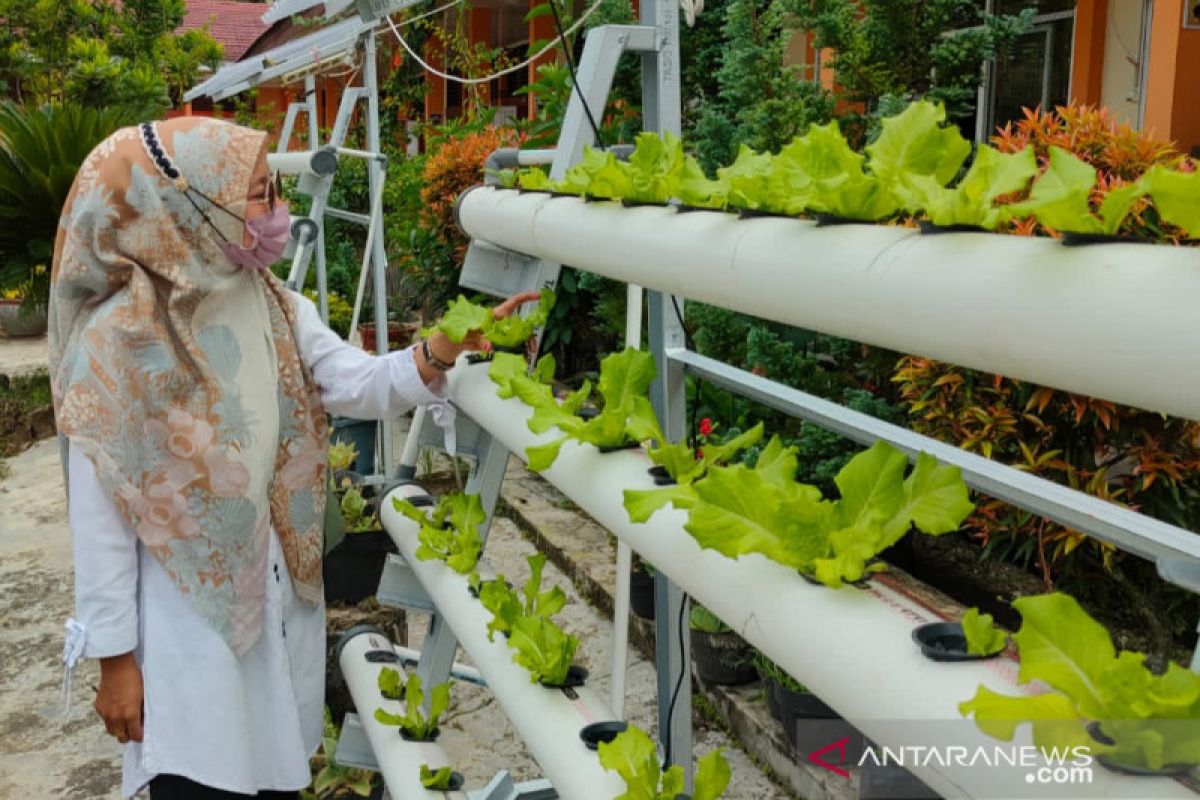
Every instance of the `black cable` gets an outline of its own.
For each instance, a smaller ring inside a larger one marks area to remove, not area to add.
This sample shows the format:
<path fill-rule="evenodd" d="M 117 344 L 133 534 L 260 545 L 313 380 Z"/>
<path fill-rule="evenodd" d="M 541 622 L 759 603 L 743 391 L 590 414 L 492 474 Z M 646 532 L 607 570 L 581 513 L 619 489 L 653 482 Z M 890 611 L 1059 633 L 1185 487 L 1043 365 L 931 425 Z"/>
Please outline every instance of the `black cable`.
<path fill-rule="evenodd" d="M 559 39 L 563 47 L 571 79 L 573 89 L 578 96 L 583 106 L 586 115 L 593 132 L 597 148 L 603 148 L 604 146 L 600 130 L 579 84 L 577 79 L 573 53 L 566 36 L 556 4 L 557 0 L 547 0 L 552 14 Z"/>
<path fill-rule="evenodd" d="M 664 738 L 664 755 L 669 762 L 671 758 L 671 732 L 675 706 L 684 681 L 686 665 L 681 663 L 680 673 L 669 704 L 668 708 Z M 684 635 L 684 611 L 688 605 L 688 595 L 684 592 L 680 606 L 678 625 L 679 650 L 682 661 L 685 646 Z"/>

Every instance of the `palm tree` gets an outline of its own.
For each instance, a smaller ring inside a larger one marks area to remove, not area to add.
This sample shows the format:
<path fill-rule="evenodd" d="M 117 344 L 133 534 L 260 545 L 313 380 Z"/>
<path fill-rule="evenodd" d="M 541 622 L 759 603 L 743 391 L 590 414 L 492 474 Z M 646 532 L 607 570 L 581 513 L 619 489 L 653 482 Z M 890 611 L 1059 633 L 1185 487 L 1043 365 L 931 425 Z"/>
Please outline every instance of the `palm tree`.
<path fill-rule="evenodd" d="M 133 112 L 122 108 L 99 109 L 70 104 L 36 108 L 0 101 L 0 290 L 22 287 L 27 302 L 43 308 L 49 301 L 49 270 L 60 214 L 78 169 L 91 150 L 116 129 L 137 122 Z"/>

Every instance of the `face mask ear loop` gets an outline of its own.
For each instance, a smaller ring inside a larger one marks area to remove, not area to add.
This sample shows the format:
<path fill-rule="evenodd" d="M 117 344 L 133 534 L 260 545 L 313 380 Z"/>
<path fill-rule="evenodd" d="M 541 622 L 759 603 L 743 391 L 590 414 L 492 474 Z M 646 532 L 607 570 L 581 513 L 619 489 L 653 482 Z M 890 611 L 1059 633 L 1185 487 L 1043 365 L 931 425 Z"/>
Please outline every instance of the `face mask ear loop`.
<path fill-rule="evenodd" d="M 205 212 L 196 202 L 191 195 L 191 188 L 183 192 L 184 197 L 186 198 L 209 226 L 224 242 L 231 244 L 228 239 Z M 241 218 L 225 210 L 230 214 L 236 218 L 241 219 Z M 202 198 L 209 199 L 201 193 Z M 214 204 L 216 207 L 221 208 L 221 206 Z"/>

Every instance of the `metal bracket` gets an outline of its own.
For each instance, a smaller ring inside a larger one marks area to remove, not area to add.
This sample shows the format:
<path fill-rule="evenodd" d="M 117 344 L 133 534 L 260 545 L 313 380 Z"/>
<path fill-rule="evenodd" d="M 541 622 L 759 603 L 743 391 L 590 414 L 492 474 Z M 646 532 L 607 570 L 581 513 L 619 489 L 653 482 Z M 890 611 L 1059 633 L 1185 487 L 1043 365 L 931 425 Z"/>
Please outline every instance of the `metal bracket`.
<path fill-rule="evenodd" d="M 382 606 L 412 609 L 433 612 L 437 609 L 406 561 L 399 554 L 388 554 L 376 595 L 377 600 Z"/>
<path fill-rule="evenodd" d="M 559 797 L 552 785 L 544 779 L 525 782 L 518 784 L 514 782 L 510 774 L 506 771 L 500 771 L 485 788 L 468 793 L 469 800 L 554 800 Z"/>
<path fill-rule="evenodd" d="M 503 298 L 511 296 L 536 283 L 539 259 L 492 245 L 481 240 L 473 240 L 468 248 L 459 279 L 460 286 Z"/>
<path fill-rule="evenodd" d="M 337 761 L 339 765 L 379 771 L 379 766 L 364 729 L 357 714 L 353 712 L 347 712 L 344 717 L 336 752 Z"/>

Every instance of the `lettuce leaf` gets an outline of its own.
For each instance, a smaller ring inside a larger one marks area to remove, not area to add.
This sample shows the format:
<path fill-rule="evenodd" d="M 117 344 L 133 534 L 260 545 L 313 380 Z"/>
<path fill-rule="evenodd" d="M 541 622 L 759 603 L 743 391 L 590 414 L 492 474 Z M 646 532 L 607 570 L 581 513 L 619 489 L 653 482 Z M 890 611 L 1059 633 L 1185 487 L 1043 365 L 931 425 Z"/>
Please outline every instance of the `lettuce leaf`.
<path fill-rule="evenodd" d="M 699 208 L 724 209 L 728 203 L 728 188 L 722 181 L 708 179 L 697 161 L 692 156 L 686 156 L 676 195 L 683 204 Z"/>
<path fill-rule="evenodd" d="M 964 615 L 961 622 L 967 645 L 968 654 L 987 656 L 998 653 L 1006 647 L 1006 637 L 1004 633 L 995 627 L 992 616 L 988 614 L 981 614 L 977 608 L 971 608 Z"/>
<path fill-rule="evenodd" d="M 428 764 L 421 763 L 420 768 L 420 778 L 423 788 L 431 790 L 435 790 L 446 791 L 450 789 L 453 778 L 453 772 L 452 767 L 448 765 L 440 768 L 435 771 L 430 768 Z"/>
<path fill-rule="evenodd" d="M 547 173 L 539 167 L 529 167 L 521 170 L 516 174 L 516 183 L 522 189 L 529 190 L 546 191 L 552 189 L 552 183 L 548 177 Z"/>
<path fill-rule="evenodd" d="M 540 591 L 543 570 L 547 559 L 545 554 L 538 553 L 527 558 L 532 574 L 523 587 L 523 598 L 522 615 L 528 617 L 539 617 L 550 618 L 564 608 L 567 598 L 561 587 L 554 586 L 549 590 L 544 592 Z"/>
<path fill-rule="evenodd" d="M 865 148 L 870 158 L 870 170 L 882 179 L 895 184 L 899 192 L 907 178 L 917 176 L 929 178 L 939 186 L 945 186 L 955 177 L 971 151 L 971 146 L 954 125 L 946 126 L 945 106 L 927 101 L 912 102 L 902 113 L 881 120 L 881 132 L 876 141 Z"/>
<path fill-rule="evenodd" d="M 1014 154 L 1002 153 L 983 143 L 978 147 L 974 161 L 961 182 L 953 188 L 945 188 L 934 177 L 919 175 L 908 175 L 897 190 L 905 201 L 906 209 L 913 213 L 923 211 L 936 226 L 971 225 L 994 231 L 1001 219 L 1001 209 L 995 206 L 996 198 L 1022 190 L 1037 172 L 1036 157 L 1031 147 Z"/>
<path fill-rule="evenodd" d="M 1172 663 L 1163 675 L 1150 672 L 1141 653 L 1117 652 L 1107 631 L 1067 595 L 1056 593 L 1019 599 L 1013 604 L 1022 616 L 1022 627 L 1014 637 L 1020 653 L 1019 680 L 1023 683 L 1037 681 L 1054 689 L 1053 693 L 1022 697 L 1006 697 L 980 686 L 974 698 L 959 705 L 961 714 L 974 716 L 979 729 L 996 738 L 1011 739 L 1018 725 L 1031 722 L 1035 744 L 1046 750 L 1083 744 L 1123 765 L 1155 770 L 1169 764 L 1200 764 L 1200 675 Z M 1087 731 L 1088 722 L 1099 723 L 1101 732 L 1112 744 L 1096 742 Z"/>
<path fill-rule="evenodd" d="M 901 205 L 886 183 L 879 176 L 863 171 L 864 156 L 853 151 L 842 135 L 835 120 L 824 126 L 814 126 L 802 137 L 796 140 L 782 153 L 795 162 L 798 170 L 812 178 L 813 185 L 805 206 L 809 211 L 831 214 L 842 218 L 872 222 L 894 214 Z"/>
<path fill-rule="evenodd" d="M 632 188 L 631 193 L 622 196 L 633 201 L 665 203 L 677 194 L 684 173 L 685 159 L 681 140 L 668 131 L 663 138 L 652 132 L 644 132 L 637 135 L 635 142 L 635 149 L 628 162 L 620 165 L 628 175 Z"/>
<path fill-rule="evenodd" d="M 1141 183 L 1150 195 L 1161 218 L 1167 222 L 1182 228 L 1190 238 L 1200 238 L 1200 204 L 1197 200 L 1200 196 L 1200 172 L 1184 173 L 1161 166 L 1154 166 L 1141 178 Z"/>
<path fill-rule="evenodd" d="M 650 353 L 628 348 L 622 352 L 611 354 L 602 360 L 600 378 L 597 386 L 603 405 L 599 414 L 590 420 L 585 420 L 575 414 L 585 399 L 590 385 L 571 395 L 563 405 L 539 403 L 528 423 L 530 430 L 536 433 L 543 433 L 555 427 L 565 432 L 563 437 L 547 444 L 527 448 L 526 453 L 529 468 L 536 473 L 548 469 L 557 457 L 562 445 L 569 439 L 602 447 L 616 447 L 661 436 L 659 425 L 647 396 L 649 388 L 657 372 Z M 517 395 L 525 400 L 518 383 L 513 382 Z"/>
<path fill-rule="evenodd" d="M 1042 225 L 1058 231 L 1088 234 L 1116 234 L 1135 202 L 1146 192 L 1141 181 L 1110 190 L 1101 205 L 1099 217 L 1091 212 L 1090 197 L 1096 183 L 1097 172 L 1095 168 L 1063 149 L 1051 145 L 1048 168 L 1034 183 L 1028 200 L 1004 207 L 1003 212 L 1006 217 L 1011 218 L 1034 214 Z"/>
<path fill-rule="evenodd" d="M 805 197 L 804 189 L 811 186 L 812 180 L 792 162 L 783 163 L 780 159 L 764 153 L 757 153 L 745 145 L 741 145 L 735 161 L 731 166 L 718 169 L 718 181 L 725 187 L 728 205 L 737 208 L 766 211 L 781 214 L 797 214 L 803 210 Z"/>
<path fill-rule="evenodd" d="M 590 197 L 608 199 L 618 199 L 631 196 L 635 190 L 630 176 L 623 166 L 611 152 L 585 147 L 581 161 L 566 171 L 563 179 L 554 185 L 554 190 Z"/>
<path fill-rule="evenodd" d="M 440 497 L 430 517 L 423 508 L 416 507 L 403 498 L 393 498 L 393 507 L 405 516 L 419 523 L 417 558 L 422 561 L 441 560 L 459 574 L 468 574 L 473 570 L 481 553 L 482 545 L 478 527 L 486 518 L 479 495 L 454 492 Z"/>
<path fill-rule="evenodd" d="M 480 582 L 477 592 L 481 603 L 493 616 L 487 627 L 488 640 L 493 642 L 495 633 L 507 635 L 511 632 L 513 622 L 521 615 L 522 606 L 520 597 L 507 583 L 503 575 L 499 573 L 494 580 Z"/>
<path fill-rule="evenodd" d="M 415 673 L 409 675 L 403 686 L 403 713 L 399 715 L 388 712 L 381 708 L 377 708 L 374 713 L 376 720 L 383 724 L 401 727 L 410 737 L 419 740 L 425 740 L 437 730 L 440 717 L 450 706 L 450 684 L 446 682 L 434 686 L 431 692 L 429 715 L 424 714 L 423 707 L 425 697 L 420 677 Z M 382 689 L 383 683 L 383 669 L 379 681 Z"/>
<path fill-rule="evenodd" d="M 529 617 L 521 616 L 513 621 L 508 643 L 516 652 L 512 660 L 529 671 L 532 682 L 555 685 L 564 682 L 578 644 L 578 638 L 564 632 L 550 620 L 542 617 Z"/>
<path fill-rule="evenodd" d="M 523 343 L 531 337 L 536 329 L 544 326 L 555 301 L 555 293 L 549 289 L 542 289 L 538 307 L 533 313 L 525 317 L 514 314 L 502 319 L 494 319 L 492 309 L 472 303 L 461 295 L 450 304 L 446 312 L 438 323 L 421 331 L 421 335 L 427 337 L 440 330 L 453 343 L 461 343 L 471 331 L 481 331 L 487 340 L 499 347 L 514 347 Z"/>
<path fill-rule="evenodd" d="M 675 764 L 665 771 L 661 769 L 655 743 L 643 730 L 631 725 L 611 741 L 600 743 L 598 750 L 599 761 L 606 770 L 616 772 L 626 784 L 626 791 L 614 800 L 673 800 L 685 791 L 683 768 Z M 718 748 L 700 759 L 698 763 L 691 796 L 692 800 L 717 800 L 728 786 L 731 776 L 729 765 L 723 755 L 722 749 Z"/>

